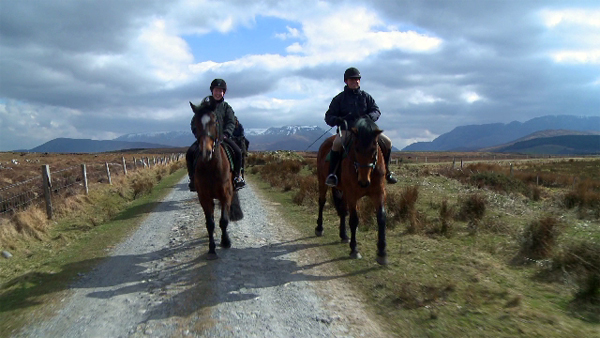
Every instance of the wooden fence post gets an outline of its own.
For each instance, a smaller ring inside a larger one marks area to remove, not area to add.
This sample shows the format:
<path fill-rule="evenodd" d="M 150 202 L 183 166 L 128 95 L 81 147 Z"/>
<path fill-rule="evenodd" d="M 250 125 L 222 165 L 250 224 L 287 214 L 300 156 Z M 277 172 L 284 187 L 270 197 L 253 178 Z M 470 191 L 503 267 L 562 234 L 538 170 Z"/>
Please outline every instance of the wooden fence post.
<path fill-rule="evenodd" d="M 137 162 L 134 156 L 133 159 L 133 166 L 134 170 L 137 170 Z"/>
<path fill-rule="evenodd" d="M 460 167 L 462 171 L 463 168 L 463 159 L 461 158 L 460 163 Z"/>
<path fill-rule="evenodd" d="M 48 219 L 52 219 L 53 215 L 52 209 L 51 192 L 51 181 L 49 165 L 43 165 L 42 168 L 42 176 L 44 195 L 45 198 L 47 215 Z"/>
<path fill-rule="evenodd" d="M 510 163 L 510 176 L 513 176 L 513 165 L 514 164 Z"/>
<path fill-rule="evenodd" d="M 86 195 L 90 194 L 89 193 L 88 186 L 87 174 L 86 169 L 86 164 L 82 164 L 81 166 L 82 170 L 82 177 L 85 194 Z"/>
<path fill-rule="evenodd" d="M 452 165 L 452 169 L 455 169 L 455 161 L 456 163 L 455 159 L 456 160 L 454 156 L 453 158 Z"/>
<path fill-rule="evenodd" d="M 124 157 L 122 157 L 122 163 L 123 167 L 124 175 L 127 175 L 127 171 L 126 162 Z"/>
<path fill-rule="evenodd" d="M 109 167 L 108 162 L 105 162 L 106 171 L 108 179 L 108 183 L 111 185 L 112 185 L 111 174 L 110 176 L 110 171 Z"/>

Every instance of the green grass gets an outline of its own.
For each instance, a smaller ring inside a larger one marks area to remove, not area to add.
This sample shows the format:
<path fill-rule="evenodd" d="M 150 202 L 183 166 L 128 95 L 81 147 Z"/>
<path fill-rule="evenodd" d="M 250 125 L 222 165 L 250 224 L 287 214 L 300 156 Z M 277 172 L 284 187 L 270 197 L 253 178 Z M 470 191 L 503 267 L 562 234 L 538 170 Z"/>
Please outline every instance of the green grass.
<path fill-rule="evenodd" d="M 185 169 L 180 169 L 173 174 L 165 177 L 147 194 L 129 202 L 117 193 L 103 193 L 94 197 L 96 202 L 85 209 L 74 213 L 71 217 L 65 218 L 51 228 L 48 235 L 52 239 L 48 242 L 30 242 L 27 248 L 22 248 L 10 260 L 4 259 L 0 262 L 2 270 L 0 296 L 0 336 L 10 336 L 12 332 L 43 316 L 47 315 L 52 303 L 60 299 L 68 284 L 100 263 L 108 254 L 110 249 L 136 230 L 149 212 L 171 191 L 173 186 L 186 174 Z M 93 219 L 88 215 L 95 215 Z"/>
<path fill-rule="evenodd" d="M 540 268 L 537 264 L 523 265 L 512 265 L 511 261 L 520 250 L 519 235 L 528 223 L 550 213 L 566 213 L 566 222 L 587 222 L 571 228 L 562 235 L 571 238 L 573 232 L 595 233 L 595 239 L 600 229 L 598 220 L 578 221 L 574 212 L 566 212 L 556 206 L 556 199 L 550 196 L 535 202 L 517 192 L 501 193 L 491 190 L 482 190 L 442 176 L 430 176 L 417 164 L 394 169 L 401 181 L 396 185 L 387 187 L 390 193 L 415 184 L 419 187 L 419 199 L 416 206 L 422 220 L 431 228 L 439 221 L 439 211 L 442 201 L 446 200 L 451 208 L 458 209 L 461 198 L 475 192 L 483 193 L 487 201 L 485 215 L 473 231 L 466 222 L 453 220 L 451 233 L 448 237 L 433 233 L 407 234 L 407 221 L 402 221 L 387 229 L 389 265 L 382 268 L 375 263 L 377 234 L 373 225 L 360 225 L 357 240 L 363 260 L 348 260 L 349 244 L 326 245 L 339 242 L 337 226 L 338 219 L 328 201 L 324 218 L 325 235 L 320 239 L 314 236 L 317 214 L 315 198 L 301 205 L 294 202 L 295 189 L 289 191 L 262 181 L 258 171 L 249 178 L 257 182 L 261 192 L 267 199 L 278 203 L 285 221 L 297 228 L 306 242 L 321 246 L 330 257 L 322 260 L 335 260 L 338 267 L 349 275 L 348 279 L 369 302 L 368 306 L 400 337 L 431 337 L 482 336 L 491 337 L 536 336 L 552 337 L 579 336 L 599 336 L 600 322 L 597 315 L 600 311 L 598 304 L 587 307 L 574 303 L 575 286 L 538 279 Z"/>

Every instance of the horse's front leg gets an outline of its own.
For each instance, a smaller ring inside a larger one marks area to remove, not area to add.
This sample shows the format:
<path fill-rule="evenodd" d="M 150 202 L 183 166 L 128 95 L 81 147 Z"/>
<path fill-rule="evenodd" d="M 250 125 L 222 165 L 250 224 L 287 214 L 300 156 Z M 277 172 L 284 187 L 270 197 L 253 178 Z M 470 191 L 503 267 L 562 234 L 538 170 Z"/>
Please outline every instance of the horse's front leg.
<path fill-rule="evenodd" d="M 214 220 L 214 203 L 212 198 L 204 198 L 200 197 L 200 202 L 204 212 L 209 240 L 209 251 L 207 255 L 207 259 L 212 260 L 218 258 L 216 251 L 216 246 L 214 238 L 215 223 Z"/>
<path fill-rule="evenodd" d="M 357 247 L 356 234 L 359 221 L 357 211 L 357 201 L 353 201 L 348 203 L 348 208 L 350 212 L 349 222 L 351 234 L 350 243 L 350 247 L 351 251 L 349 256 L 354 259 L 361 259 L 362 257 L 360 253 L 358 252 Z"/>
<path fill-rule="evenodd" d="M 230 203 L 225 203 L 221 202 L 221 216 L 219 225 L 221 230 L 221 239 L 220 246 L 223 248 L 229 248 L 231 247 L 231 243 L 227 230 L 228 225 L 229 221 L 229 217 Z"/>
<path fill-rule="evenodd" d="M 387 265 L 386 240 L 386 214 L 383 202 L 378 207 L 376 212 L 378 227 L 377 257 L 376 260 L 380 265 Z"/>

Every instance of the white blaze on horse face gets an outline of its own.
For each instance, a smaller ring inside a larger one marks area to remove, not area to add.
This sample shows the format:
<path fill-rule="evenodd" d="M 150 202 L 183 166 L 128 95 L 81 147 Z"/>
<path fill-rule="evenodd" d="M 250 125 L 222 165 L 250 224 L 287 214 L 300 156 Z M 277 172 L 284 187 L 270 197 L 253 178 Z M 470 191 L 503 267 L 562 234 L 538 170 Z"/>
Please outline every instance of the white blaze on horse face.
<path fill-rule="evenodd" d="M 203 115 L 201 118 L 201 123 L 203 127 L 203 129 L 206 129 L 207 124 L 210 122 L 210 116 L 208 115 Z"/>

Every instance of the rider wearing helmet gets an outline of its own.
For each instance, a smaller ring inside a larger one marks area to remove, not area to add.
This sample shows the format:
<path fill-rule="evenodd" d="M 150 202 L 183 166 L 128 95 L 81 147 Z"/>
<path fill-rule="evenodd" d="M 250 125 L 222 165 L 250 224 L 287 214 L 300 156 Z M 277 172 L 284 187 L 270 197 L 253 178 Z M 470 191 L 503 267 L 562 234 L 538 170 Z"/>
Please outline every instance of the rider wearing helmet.
<path fill-rule="evenodd" d="M 227 83 L 222 79 L 215 79 L 211 82 L 210 89 L 212 95 L 205 98 L 200 105 L 216 103 L 215 113 L 222 126 L 223 141 L 229 145 L 234 150 L 234 189 L 238 190 L 244 187 L 246 184 L 241 174 L 242 166 L 242 153 L 240 148 L 231 138 L 235 128 L 235 115 L 231 106 L 224 100 L 224 96 L 227 89 Z M 198 141 L 196 140 L 189 148 L 186 154 L 186 159 L 190 183 L 189 185 L 190 191 L 195 191 L 194 180 L 194 161 L 197 153 Z M 195 114 L 191 121 L 191 128 L 192 132 L 196 137 Z"/>
<path fill-rule="evenodd" d="M 333 98 L 328 110 L 325 115 L 325 122 L 331 126 L 338 126 L 341 131 L 341 136 L 336 134 L 332 147 L 330 155 L 330 165 L 329 175 L 326 180 L 326 184 L 331 187 L 337 186 L 338 180 L 335 173 L 338 163 L 341 159 L 341 150 L 348 134 L 348 129 L 352 128 L 358 119 L 367 116 L 373 120 L 374 122 L 378 120 L 381 114 L 379 108 L 370 94 L 360 89 L 360 85 L 361 75 L 358 69 L 354 67 L 349 67 L 344 73 L 344 81 L 346 85 L 343 91 Z M 391 155 L 392 143 L 390 138 L 381 133 L 379 136 L 380 145 L 383 151 L 386 167 L 386 181 L 390 184 L 394 184 L 398 181 L 389 170 L 389 164 Z"/>

